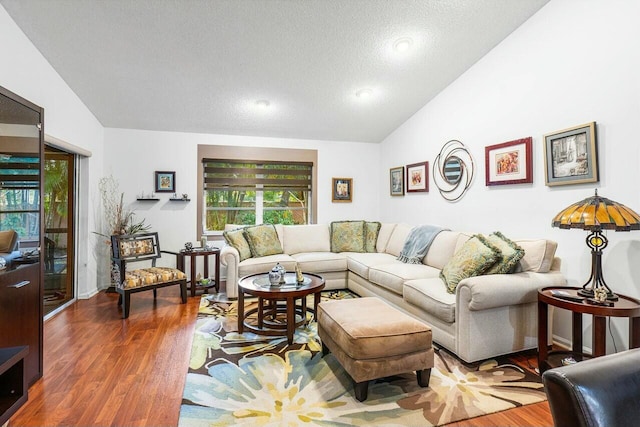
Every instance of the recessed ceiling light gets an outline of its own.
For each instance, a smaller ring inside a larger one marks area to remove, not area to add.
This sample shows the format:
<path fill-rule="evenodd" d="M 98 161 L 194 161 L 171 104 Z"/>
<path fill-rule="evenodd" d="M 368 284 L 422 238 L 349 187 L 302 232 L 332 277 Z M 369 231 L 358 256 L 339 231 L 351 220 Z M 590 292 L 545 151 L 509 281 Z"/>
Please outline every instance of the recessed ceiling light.
<path fill-rule="evenodd" d="M 357 90 L 355 93 L 356 96 L 361 99 L 366 99 L 370 98 L 373 94 L 373 92 L 371 89 L 367 88 L 362 88 L 364 89 Z"/>
<path fill-rule="evenodd" d="M 258 100 L 255 102 L 256 106 L 262 109 L 266 109 L 270 106 L 270 102 L 267 100 L 261 99 L 263 100 Z"/>
<path fill-rule="evenodd" d="M 412 39 L 407 37 L 405 38 L 401 38 L 397 40 L 396 41 L 393 46 L 393 47 L 396 52 L 400 52 L 400 53 L 408 51 L 411 47 L 413 43 Z"/>

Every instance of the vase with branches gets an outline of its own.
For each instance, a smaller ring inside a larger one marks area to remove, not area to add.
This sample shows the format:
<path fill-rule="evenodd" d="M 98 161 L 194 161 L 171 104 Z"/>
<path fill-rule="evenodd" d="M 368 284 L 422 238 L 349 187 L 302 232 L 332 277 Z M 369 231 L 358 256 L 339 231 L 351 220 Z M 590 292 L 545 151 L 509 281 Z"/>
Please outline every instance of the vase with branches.
<path fill-rule="evenodd" d="M 112 175 L 100 179 L 99 184 L 99 188 L 102 204 L 102 228 L 100 232 L 96 231 L 94 233 L 104 238 L 104 244 L 98 245 L 98 253 L 104 253 L 103 251 L 108 248 L 108 255 L 98 259 L 107 261 L 100 270 L 99 274 L 108 285 L 106 283 L 102 286 L 108 286 L 107 292 L 116 290 L 112 272 L 114 264 L 111 260 L 111 235 L 117 235 L 142 233 L 149 230 L 151 226 L 145 223 L 145 219 L 136 222 L 134 211 L 124 207 L 124 192 L 120 192 L 118 182 Z M 104 262 L 100 261 L 99 265 Z"/>
<path fill-rule="evenodd" d="M 136 222 L 134 219 L 135 215 L 134 211 L 124 208 L 124 192 L 119 192 L 119 187 L 118 183 L 114 177 L 110 176 L 101 178 L 99 184 L 99 189 L 101 197 L 106 233 L 96 233 L 108 238 L 112 235 L 134 234 L 144 232 L 150 230 L 150 225 L 145 224 L 145 219 Z"/>

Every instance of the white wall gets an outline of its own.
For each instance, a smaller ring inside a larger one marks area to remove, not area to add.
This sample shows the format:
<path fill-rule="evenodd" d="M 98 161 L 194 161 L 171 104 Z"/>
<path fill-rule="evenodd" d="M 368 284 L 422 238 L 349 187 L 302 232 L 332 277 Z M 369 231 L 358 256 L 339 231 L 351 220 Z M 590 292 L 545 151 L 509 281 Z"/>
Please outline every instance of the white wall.
<path fill-rule="evenodd" d="M 88 194 L 87 188 L 96 188 L 99 177 L 102 175 L 103 127 L 33 45 L 10 17 L 4 8 L 0 5 L 0 85 L 26 99 L 44 108 L 45 112 L 44 129 L 46 133 L 59 139 L 92 152 L 94 156 L 82 162 L 84 168 L 83 175 L 84 179 L 81 190 Z M 92 235 L 89 231 L 97 229 L 92 212 L 94 211 L 93 200 L 88 200 L 80 214 L 79 220 L 82 225 L 79 235 L 78 261 L 79 265 L 78 280 L 78 298 L 87 298 L 96 292 L 96 262 Z"/>
<path fill-rule="evenodd" d="M 431 165 L 444 143 L 457 138 L 468 146 L 474 158 L 476 177 L 467 194 L 457 203 L 444 202 L 431 178 L 429 194 L 415 193 L 397 199 L 382 194 L 381 219 L 418 223 L 429 222 L 442 224 L 451 228 L 488 233 L 497 229 L 512 237 L 545 237 L 559 242 L 557 254 L 562 258 L 562 268 L 571 286 L 582 286 L 590 272 L 590 253 L 585 244 L 586 231 L 551 228 L 551 221 L 555 214 L 570 204 L 591 196 L 597 187 L 599 194 L 640 211 L 637 122 L 640 115 L 640 27 L 636 22 L 640 12 L 640 1 L 553 0 L 382 142 L 381 150 L 382 169 L 429 159 Z M 544 177 L 543 135 L 596 120 L 601 182 L 594 184 L 546 187 Z M 533 137 L 533 184 L 486 187 L 485 182 L 484 147 L 529 136 Z M 603 265 L 605 278 L 614 291 L 638 298 L 640 294 L 640 232 L 622 233 L 608 232 L 609 245 L 604 252 Z M 570 317 L 555 314 L 555 331 L 561 340 L 570 338 Z M 615 340 L 618 348 L 627 343 L 627 323 L 617 318 L 613 323 Z M 585 344 L 590 346 L 590 322 L 587 323 Z M 380 176 L 381 186 L 389 178 Z"/>
<path fill-rule="evenodd" d="M 161 232 L 161 244 L 168 250 L 178 250 L 188 241 L 198 241 L 199 236 L 196 231 L 198 145 L 223 145 L 259 147 L 318 149 L 318 223 L 326 223 L 340 219 L 375 219 L 379 217 L 379 207 L 377 180 L 370 175 L 380 162 L 377 145 L 362 143 L 220 135 L 149 131 L 107 128 L 105 132 L 105 175 L 112 174 L 119 182 L 121 191 L 125 192 L 125 203 L 156 230 Z M 192 201 L 188 203 L 169 202 L 170 193 L 158 193 L 159 202 L 136 202 L 136 196 L 143 191 L 147 194 L 154 191 L 154 171 L 176 171 L 176 190 L 178 194 L 187 193 Z M 354 194 L 352 203 L 331 203 L 332 177 L 353 177 Z"/>

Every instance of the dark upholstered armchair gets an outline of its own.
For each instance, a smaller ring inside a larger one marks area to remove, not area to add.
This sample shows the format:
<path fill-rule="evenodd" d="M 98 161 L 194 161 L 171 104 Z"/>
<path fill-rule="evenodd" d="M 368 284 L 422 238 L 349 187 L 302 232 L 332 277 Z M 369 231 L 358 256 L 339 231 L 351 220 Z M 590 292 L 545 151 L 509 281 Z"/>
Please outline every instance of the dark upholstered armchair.
<path fill-rule="evenodd" d="M 640 426 L 640 349 L 633 349 L 592 359 L 575 364 L 547 370 L 543 375 L 543 380 L 555 426 L 605 427 Z"/>

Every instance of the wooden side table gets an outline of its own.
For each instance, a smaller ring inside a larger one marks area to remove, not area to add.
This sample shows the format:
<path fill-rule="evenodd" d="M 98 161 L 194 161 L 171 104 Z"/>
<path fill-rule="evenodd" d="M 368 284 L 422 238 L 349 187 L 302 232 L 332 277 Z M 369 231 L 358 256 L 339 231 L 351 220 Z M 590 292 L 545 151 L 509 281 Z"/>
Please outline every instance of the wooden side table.
<path fill-rule="evenodd" d="M 182 250 L 177 254 L 177 268 L 185 272 L 185 257 L 190 257 L 190 278 L 188 284 L 192 297 L 196 295 L 196 290 L 202 289 L 207 292 L 210 287 L 215 287 L 216 292 L 219 292 L 219 287 L 220 279 L 219 275 L 220 265 L 220 249 L 216 247 L 210 249 L 196 248 L 190 251 Z M 215 269 L 213 282 L 206 286 L 197 286 L 197 269 L 196 265 L 197 257 L 203 257 L 203 277 L 209 278 L 209 264 L 208 259 L 210 255 L 215 257 L 214 269 Z"/>
<path fill-rule="evenodd" d="M 553 295 L 551 291 L 564 291 L 572 297 L 579 297 L 576 292 L 583 288 L 573 287 L 546 287 L 538 291 L 538 358 L 540 373 L 552 367 L 559 366 L 562 358 L 570 356 L 577 360 L 590 357 L 597 357 L 606 354 L 606 317 L 624 317 L 629 318 L 629 348 L 640 348 L 640 300 L 618 294 L 619 299 L 611 307 L 587 303 L 585 298 L 582 302 L 563 299 Z M 570 352 L 556 351 L 549 352 L 547 340 L 548 334 L 548 305 L 572 311 L 572 347 Z M 593 315 L 592 326 L 592 344 L 593 350 L 591 355 L 584 354 L 582 348 L 583 344 L 582 335 L 582 314 L 589 314 Z"/>

